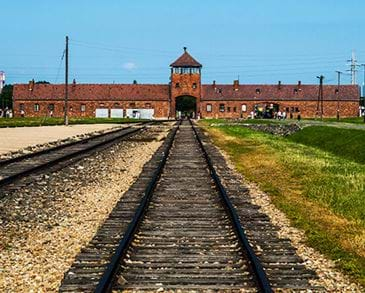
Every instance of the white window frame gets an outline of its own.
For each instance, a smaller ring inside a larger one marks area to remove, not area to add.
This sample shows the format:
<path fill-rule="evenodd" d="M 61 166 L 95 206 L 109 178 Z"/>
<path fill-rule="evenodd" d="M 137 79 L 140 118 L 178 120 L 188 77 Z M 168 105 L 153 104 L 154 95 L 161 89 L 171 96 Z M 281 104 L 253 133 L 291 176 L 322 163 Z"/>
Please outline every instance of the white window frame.
<path fill-rule="evenodd" d="M 206 107 L 206 112 L 212 112 L 212 104 L 207 104 Z"/>

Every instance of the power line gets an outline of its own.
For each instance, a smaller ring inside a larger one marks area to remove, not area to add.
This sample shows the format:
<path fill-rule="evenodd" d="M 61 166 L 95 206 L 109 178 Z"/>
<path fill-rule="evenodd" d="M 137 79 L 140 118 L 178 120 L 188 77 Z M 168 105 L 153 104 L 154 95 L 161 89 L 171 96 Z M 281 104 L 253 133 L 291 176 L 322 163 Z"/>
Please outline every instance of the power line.
<path fill-rule="evenodd" d="M 60 71 L 62 66 L 62 62 L 65 55 L 66 50 L 63 50 L 62 56 L 60 62 L 57 72 L 56 79 L 55 77 L 55 82 L 56 84 L 60 73 Z"/>

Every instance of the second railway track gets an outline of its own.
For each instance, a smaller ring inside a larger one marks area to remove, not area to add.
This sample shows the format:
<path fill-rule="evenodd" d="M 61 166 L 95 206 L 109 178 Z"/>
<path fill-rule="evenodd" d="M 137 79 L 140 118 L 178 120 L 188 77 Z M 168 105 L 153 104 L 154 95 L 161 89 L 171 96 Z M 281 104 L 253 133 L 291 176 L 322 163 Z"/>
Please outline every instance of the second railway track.
<path fill-rule="evenodd" d="M 198 290 L 243 290 L 249 292 L 271 292 L 273 283 L 277 288 L 311 289 L 308 279 L 313 277 L 312 271 L 302 276 L 306 271 L 298 258 L 290 245 L 267 236 L 274 228 L 254 209 L 251 217 L 257 217 L 262 228 L 268 228 L 267 234 L 259 232 L 260 245 L 266 245 L 277 251 L 260 253 L 264 260 L 265 270 L 270 269 L 271 281 L 267 276 L 261 263 L 249 243 L 254 242 L 252 237 L 246 238 L 240 219 L 217 174 L 198 132 L 188 121 L 183 121 L 182 125 L 169 134 L 167 140 L 144 169 L 139 179 L 121 199 L 89 245 L 81 251 L 71 269 L 67 272 L 60 288 L 60 292 L 90 292 L 125 291 Z M 282 260 L 278 259 L 276 253 L 282 254 Z M 274 252 L 273 260 L 269 259 Z M 252 225 L 251 218 L 248 225 Z"/>
<path fill-rule="evenodd" d="M 145 124 L 130 126 L 104 133 L 93 136 L 77 141 L 64 144 L 58 146 L 35 152 L 29 154 L 0 161 L 0 188 L 9 184 L 20 178 L 56 165 L 57 164 L 77 157 L 82 156 L 105 147 L 129 136 L 145 128 Z"/>

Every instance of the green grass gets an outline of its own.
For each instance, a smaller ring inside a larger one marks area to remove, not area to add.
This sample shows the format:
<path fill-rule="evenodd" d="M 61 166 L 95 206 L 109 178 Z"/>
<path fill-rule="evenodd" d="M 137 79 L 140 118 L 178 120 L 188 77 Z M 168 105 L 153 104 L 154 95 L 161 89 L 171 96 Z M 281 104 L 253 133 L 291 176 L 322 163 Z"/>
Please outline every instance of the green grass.
<path fill-rule="evenodd" d="M 349 117 L 347 118 L 340 118 L 339 122 L 349 123 L 360 124 L 365 124 L 364 122 L 364 118 L 362 117 Z M 337 122 L 337 118 L 324 118 L 323 121 L 326 122 Z"/>
<path fill-rule="evenodd" d="M 45 117 L 46 118 L 40 117 L 31 118 L 29 117 L 22 118 L 0 118 L 0 127 L 15 127 L 38 126 L 63 125 L 63 118 Z M 146 120 L 139 119 L 117 118 L 70 118 L 69 124 L 94 124 L 99 123 L 97 124 L 110 123 L 123 123 L 140 122 Z"/>
<path fill-rule="evenodd" d="M 281 121 L 273 119 L 247 119 L 243 120 L 229 119 L 204 119 L 205 123 L 214 124 L 223 123 L 221 124 L 233 123 L 252 124 L 264 124 L 283 123 L 287 123 L 294 122 L 297 120 L 289 120 Z"/>
<path fill-rule="evenodd" d="M 353 161 L 361 163 L 365 163 L 365 131 L 354 129 L 346 129 L 322 126 L 310 126 L 312 127 L 307 127 L 300 131 L 288 137 L 287 139 L 294 142 L 317 148 L 322 150 Z"/>
<path fill-rule="evenodd" d="M 269 194 L 274 204 L 288 216 L 293 225 L 304 230 L 307 238 L 307 243 L 334 260 L 341 269 L 351 275 L 361 284 L 365 284 L 365 167 L 363 159 L 354 159 L 361 155 L 357 151 L 365 151 L 365 140 L 363 136 L 357 137 L 359 130 L 354 130 L 325 127 L 308 127 L 288 138 L 279 137 L 237 126 L 209 127 L 210 122 L 204 121 L 202 123 L 211 135 L 215 143 L 227 152 L 236 167 L 246 178 L 259 184 L 260 188 Z M 317 141 L 323 136 L 323 141 Z M 353 136 L 358 138 L 353 140 Z"/>

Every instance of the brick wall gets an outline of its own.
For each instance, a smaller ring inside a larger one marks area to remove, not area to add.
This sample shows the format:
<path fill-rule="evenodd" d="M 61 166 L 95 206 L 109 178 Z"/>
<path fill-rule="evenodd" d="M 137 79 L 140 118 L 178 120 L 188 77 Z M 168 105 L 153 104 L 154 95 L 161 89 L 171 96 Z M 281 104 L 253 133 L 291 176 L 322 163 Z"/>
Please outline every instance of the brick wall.
<path fill-rule="evenodd" d="M 242 113 L 242 118 L 247 118 L 254 109 L 255 104 L 268 104 L 275 103 L 279 105 L 280 111 L 286 111 L 286 108 L 293 109 L 298 108 L 303 118 L 314 118 L 316 113 L 317 105 L 317 101 L 276 101 L 271 102 L 263 101 L 202 101 L 200 109 L 203 118 L 240 118 L 241 114 L 242 105 L 246 105 L 246 111 Z M 355 101 L 342 101 L 339 103 L 340 117 L 353 117 L 358 115 L 359 102 Z M 324 111 L 324 117 L 336 117 L 337 109 L 337 101 L 324 101 L 323 105 Z M 210 104 L 212 108 L 212 112 L 207 112 L 207 105 Z M 222 113 L 219 109 L 220 104 L 224 104 L 224 110 Z M 296 118 L 296 113 L 293 114 Z"/>
<path fill-rule="evenodd" d="M 141 108 L 145 109 L 150 108 L 154 108 L 154 117 L 158 119 L 167 118 L 168 116 L 168 101 L 102 101 L 91 101 L 87 100 L 83 101 L 71 101 L 68 102 L 69 109 L 68 113 L 70 117 L 95 117 L 95 110 L 98 108 L 106 108 L 110 109 L 117 108 L 121 109 L 136 108 Z M 21 103 L 27 117 L 46 117 L 50 116 L 49 105 L 54 104 L 53 117 L 63 117 L 64 113 L 64 101 L 58 100 L 43 101 L 39 100 L 29 101 L 31 100 L 15 100 L 13 107 L 15 117 L 19 117 L 20 113 Z M 39 104 L 39 111 L 35 111 L 35 104 Z M 82 105 L 85 105 L 85 111 L 81 111 Z"/>
<path fill-rule="evenodd" d="M 170 109 L 171 113 L 171 117 L 175 117 L 176 99 L 177 97 L 186 95 L 196 97 L 197 109 L 199 109 L 201 93 L 201 74 L 178 74 L 172 73 L 171 78 L 171 104 Z M 192 86 L 195 84 L 195 88 Z"/>

